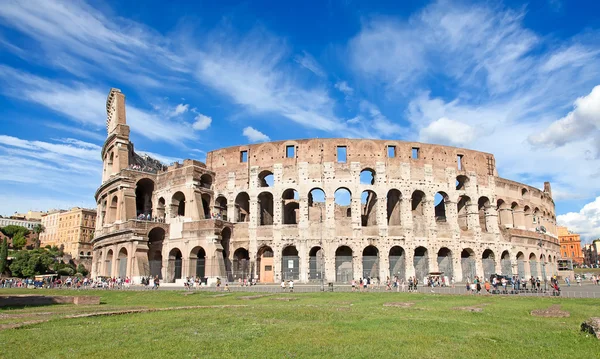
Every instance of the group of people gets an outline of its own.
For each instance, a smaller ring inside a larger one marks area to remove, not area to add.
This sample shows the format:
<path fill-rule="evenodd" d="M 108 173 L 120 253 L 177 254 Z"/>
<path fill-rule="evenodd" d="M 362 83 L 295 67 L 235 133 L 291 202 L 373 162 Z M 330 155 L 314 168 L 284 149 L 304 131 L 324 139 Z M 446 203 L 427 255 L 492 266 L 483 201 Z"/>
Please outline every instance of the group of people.
<path fill-rule="evenodd" d="M 137 215 L 137 220 L 146 221 L 158 222 L 159 223 L 164 223 L 165 220 L 163 216 L 163 218 L 154 216 L 153 218 L 150 213 L 144 214 L 145 213 L 141 213 Z"/>
<path fill-rule="evenodd" d="M 292 293 L 294 289 L 294 282 L 292 279 L 288 280 L 289 281 L 283 280 L 281 282 L 281 288 L 283 292 L 285 292 L 289 290 L 290 293 Z"/>
<path fill-rule="evenodd" d="M 156 169 L 148 166 L 142 166 L 135 164 L 131 165 L 130 164 L 129 169 L 130 169 L 138 171 L 153 173 L 156 173 L 157 171 Z"/>

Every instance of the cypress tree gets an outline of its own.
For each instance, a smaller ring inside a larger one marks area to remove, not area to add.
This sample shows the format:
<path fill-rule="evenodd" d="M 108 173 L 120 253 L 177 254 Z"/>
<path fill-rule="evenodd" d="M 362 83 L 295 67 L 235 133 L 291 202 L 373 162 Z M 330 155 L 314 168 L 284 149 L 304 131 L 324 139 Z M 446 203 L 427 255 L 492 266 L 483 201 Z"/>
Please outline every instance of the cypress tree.
<path fill-rule="evenodd" d="M 8 243 L 6 238 L 4 238 L 1 245 L 0 246 L 0 275 L 2 275 L 6 269 L 8 253 Z"/>

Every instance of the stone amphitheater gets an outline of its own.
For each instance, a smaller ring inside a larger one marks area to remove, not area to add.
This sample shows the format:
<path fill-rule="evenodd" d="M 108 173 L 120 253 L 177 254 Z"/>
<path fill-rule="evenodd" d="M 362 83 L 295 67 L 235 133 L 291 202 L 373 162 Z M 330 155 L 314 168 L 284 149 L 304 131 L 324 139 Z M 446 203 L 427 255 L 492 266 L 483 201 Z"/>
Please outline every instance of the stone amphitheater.
<path fill-rule="evenodd" d="M 283 141 L 231 147 L 208 152 L 205 163 L 191 159 L 165 166 L 150 158 L 135 154 L 126 120 L 125 97 L 118 89 L 111 89 L 106 103 L 108 136 L 102 149 L 103 169 L 102 183 L 95 193 L 98 217 L 93 246 L 92 276 L 130 277 L 136 283 L 143 277 L 157 276 L 166 282 L 180 282 L 187 277 L 199 277 L 211 284 L 218 278 L 235 282 L 245 279 L 256 279 L 260 284 L 292 279 L 302 282 L 345 282 L 362 277 L 423 277 L 433 272 L 460 281 L 494 274 L 547 277 L 556 273 L 559 247 L 556 231 L 555 210 L 550 184 L 545 182 L 543 190 L 499 177 L 492 154 L 459 148 L 405 141 L 356 139 L 312 139 Z"/>

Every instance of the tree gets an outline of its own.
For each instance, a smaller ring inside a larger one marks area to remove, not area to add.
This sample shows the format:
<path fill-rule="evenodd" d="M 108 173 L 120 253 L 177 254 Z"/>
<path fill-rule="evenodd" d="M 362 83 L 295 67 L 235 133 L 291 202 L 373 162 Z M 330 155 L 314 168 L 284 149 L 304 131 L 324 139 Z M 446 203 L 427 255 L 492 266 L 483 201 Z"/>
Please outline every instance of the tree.
<path fill-rule="evenodd" d="M 80 263 L 77 267 L 77 273 L 79 273 L 83 275 L 83 276 L 87 276 L 89 273 L 89 272 L 85 266 L 84 267 L 83 263 Z"/>
<path fill-rule="evenodd" d="M 6 238 L 4 238 L 0 246 L 0 275 L 2 275 L 6 269 L 7 265 L 8 249 L 8 243 Z"/>
<path fill-rule="evenodd" d="M 9 225 L 1 228 L 0 229 L 1 232 L 5 235 L 12 239 L 16 234 L 20 233 L 25 237 L 29 234 L 29 230 L 26 228 L 22 226 L 13 225 Z"/>
<path fill-rule="evenodd" d="M 37 234 L 35 243 L 34 248 L 39 248 L 41 243 L 40 240 L 40 234 L 45 232 L 45 227 L 41 224 L 36 224 L 33 229 L 33 232 Z"/>
<path fill-rule="evenodd" d="M 12 239 L 13 248 L 16 250 L 21 250 L 26 244 L 27 243 L 27 239 L 23 236 L 21 232 L 18 232 Z"/>
<path fill-rule="evenodd" d="M 36 275 L 44 274 L 48 273 L 56 262 L 55 258 L 45 249 L 36 249 L 29 251 L 23 250 L 16 253 L 12 262 L 10 269 L 13 275 L 19 277 L 30 277 Z"/>

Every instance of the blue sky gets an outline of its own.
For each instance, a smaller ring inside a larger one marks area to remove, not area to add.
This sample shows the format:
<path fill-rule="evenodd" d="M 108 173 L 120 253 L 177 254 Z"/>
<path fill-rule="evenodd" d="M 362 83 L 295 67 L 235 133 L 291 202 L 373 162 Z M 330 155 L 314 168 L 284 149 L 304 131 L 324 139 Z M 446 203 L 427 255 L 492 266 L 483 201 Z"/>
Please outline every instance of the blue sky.
<path fill-rule="evenodd" d="M 199 2 L 127 2 L 31 1 L 0 1 L 0 104 L 3 108 L 0 125 L 0 214 L 55 207 L 94 206 L 93 193 L 100 181 L 100 147 L 105 136 L 105 99 L 110 87 L 120 88 L 127 96 L 128 118 L 136 151 L 152 154 L 166 162 L 187 158 L 204 159 L 207 150 L 244 143 L 310 137 L 364 137 L 412 140 L 471 148 L 494 153 L 500 176 L 541 187 L 545 180 L 551 181 L 560 221 L 589 238 L 600 236 L 600 86 L 600 4 L 596 1 L 573 1 L 545 0 L 526 2 L 411 1 Z"/>

